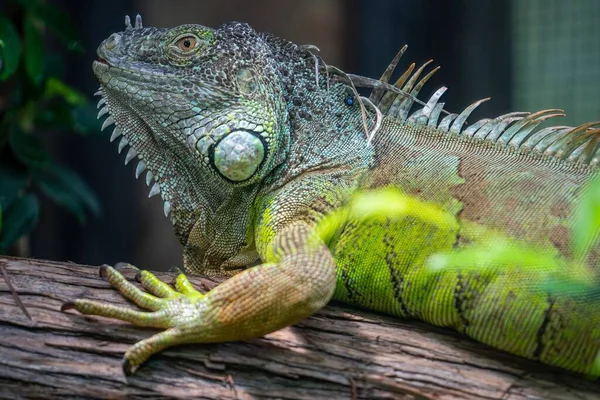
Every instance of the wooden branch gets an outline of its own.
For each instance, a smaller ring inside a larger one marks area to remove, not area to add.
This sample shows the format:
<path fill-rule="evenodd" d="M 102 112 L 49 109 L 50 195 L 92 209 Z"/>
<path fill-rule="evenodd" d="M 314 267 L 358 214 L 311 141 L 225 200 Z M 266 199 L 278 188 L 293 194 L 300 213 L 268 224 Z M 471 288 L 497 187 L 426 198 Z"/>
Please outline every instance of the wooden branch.
<path fill-rule="evenodd" d="M 74 312 L 63 313 L 59 311 L 63 301 L 81 296 L 126 305 L 125 300 L 98 276 L 97 268 L 73 264 L 10 258 L 0 258 L 0 313 L 0 398 L 123 398 L 141 399 L 170 397 L 174 398 L 241 399 L 259 398 L 314 399 L 430 399 L 600 399 L 600 384 L 569 373 L 499 353 L 453 333 L 416 322 L 407 322 L 338 305 L 333 305 L 296 326 L 284 329 L 260 339 L 216 345 L 187 345 L 170 349 L 151 359 L 135 375 L 125 378 L 121 370 L 121 357 L 131 344 L 152 334 L 155 330 L 138 328 L 122 322 L 96 317 L 85 317 Z M 12 294 L 7 278 L 32 319 L 26 315 Z M 204 279 L 194 279 L 196 286 L 212 287 L 216 282 Z M 158 274 L 169 281 L 173 278 L 171 274 Z M 125 271 L 127 277 L 133 278 L 133 271 Z"/>

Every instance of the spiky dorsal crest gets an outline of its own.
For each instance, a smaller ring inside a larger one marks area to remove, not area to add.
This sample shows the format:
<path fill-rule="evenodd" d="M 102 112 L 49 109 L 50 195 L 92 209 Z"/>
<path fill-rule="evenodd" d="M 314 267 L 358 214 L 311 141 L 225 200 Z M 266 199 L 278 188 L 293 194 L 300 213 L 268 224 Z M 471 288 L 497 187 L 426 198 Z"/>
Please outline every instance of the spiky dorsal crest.
<path fill-rule="evenodd" d="M 466 120 L 478 106 L 490 98 L 478 100 L 464 109 L 460 114 L 450 113 L 443 109 L 445 103 L 438 101 L 448 88 L 440 87 L 427 102 L 420 101 L 417 97 L 423 86 L 440 67 L 435 68 L 417 82 L 424 70 L 431 60 L 425 63 L 413 73 L 416 64 L 412 63 L 393 85 L 388 82 L 408 46 L 404 46 L 393 59 L 379 80 L 348 74 L 355 86 L 372 89 L 369 99 L 385 116 L 422 125 L 427 125 L 452 135 L 470 140 L 481 140 L 524 153 L 537 154 L 571 162 L 584 166 L 596 167 L 600 162 L 600 121 L 583 124 L 575 127 L 565 126 L 555 126 L 542 129 L 535 129 L 547 119 L 565 115 L 563 110 L 555 109 L 543 110 L 535 113 L 523 112 L 514 112 L 502 115 L 492 119 L 482 119 L 466 126 Z M 422 107 L 410 114 L 411 109 L 416 102 Z M 442 113 L 446 116 L 440 120 Z"/>
<path fill-rule="evenodd" d="M 370 143 L 373 138 L 382 126 L 384 115 L 377 106 L 373 103 L 371 99 L 361 96 L 358 92 L 352 78 L 345 72 L 334 66 L 326 64 L 322 58 L 317 54 L 320 50 L 316 45 L 296 45 L 290 42 L 287 44 L 293 47 L 303 53 L 305 57 L 310 57 L 314 61 L 315 79 L 316 86 L 319 86 L 321 71 L 323 68 L 326 78 L 326 87 L 329 92 L 331 76 L 332 77 L 349 85 L 360 107 L 365 135 Z M 375 112 L 375 121 L 370 127 L 367 119 L 367 105 Z"/>

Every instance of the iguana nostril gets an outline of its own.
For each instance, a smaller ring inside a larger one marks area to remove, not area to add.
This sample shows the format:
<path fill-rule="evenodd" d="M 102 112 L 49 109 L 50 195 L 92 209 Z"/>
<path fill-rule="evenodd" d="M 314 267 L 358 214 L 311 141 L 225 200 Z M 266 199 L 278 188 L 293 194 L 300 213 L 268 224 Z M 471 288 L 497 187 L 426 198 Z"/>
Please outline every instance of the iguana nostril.
<path fill-rule="evenodd" d="M 114 50 L 118 45 L 120 43 L 121 35 L 117 33 L 113 33 L 110 37 L 105 40 L 104 46 L 106 50 Z"/>

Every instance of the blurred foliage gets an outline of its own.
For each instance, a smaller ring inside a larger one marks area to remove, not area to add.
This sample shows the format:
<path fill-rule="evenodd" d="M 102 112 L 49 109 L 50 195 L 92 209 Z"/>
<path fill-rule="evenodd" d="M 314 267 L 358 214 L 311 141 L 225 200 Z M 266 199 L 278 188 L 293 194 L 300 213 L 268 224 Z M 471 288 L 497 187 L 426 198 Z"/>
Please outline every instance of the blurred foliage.
<path fill-rule="evenodd" d="M 448 252 L 434 254 L 427 261 L 431 273 L 442 271 L 476 271 L 479 275 L 506 273 L 511 273 L 515 277 L 522 277 L 530 283 L 536 282 L 532 290 L 541 290 L 551 293 L 567 293 L 578 296 L 600 296 L 600 276 L 596 265 L 587 265 L 590 250 L 597 242 L 600 229 L 600 175 L 596 175 L 589 180 L 583 190 L 579 206 L 573 216 L 571 229 L 572 235 L 571 247 L 572 257 L 561 255 L 556 248 L 535 246 L 524 241 L 513 238 L 469 221 L 457 220 L 453 214 L 447 212 L 435 204 L 425 202 L 402 193 L 399 189 L 392 187 L 354 194 L 347 206 L 338 208 L 329 214 L 318 223 L 315 230 L 315 236 L 326 243 L 332 243 L 348 222 L 366 221 L 370 219 L 413 217 L 432 225 L 441 230 L 458 231 L 477 240 Z"/>
<path fill-rule="evenodd" d="M 99 216 L 100 206 L 95 195 L 82 178 L 73 171 L 55 162 L 43 142 L 43 137 L 52 131 L 84 134 L 99 132 L 99 127 L 95 117 L 95 110 L 84 95 L 64 82 L 66 52 L 82 53 L 83 49 L 77 38 L 77 33 L 67 14 L 57 6 L 43 0 L 8 0 L 3 3 L 0 13 L 0 161 L 0 254 L 4 252 L 21 237 L 32 231 L 37 226 L 40 210 L 39 194 L 43 194 L 75 215 L 82 224 L 89 213 Z"/>
<path fill-rule="evenodd" d="M 568 293 L 573 295 L 597 298 L 600 294 L 600 276 L 598 266 L 588 264 L 594 256 L 589 253 L 597 242 L 600 229 L 600 174 L 590 178 L 583 189 L 581 199 L 571 219 L 571 256 L 562 255 L 554 248 L 535 247 L 528 243 L 510 238 L 496 232 L 492 232 L 474 224 L 470 224 L 469 228 L 478 232 L 483 239 L 474 244 L 447 253 L 437 254 L 428 259 L 431 270 L 475 270 L 479 273 L 493 273 L 499 271 L 506 272 L 512 269 L 527 273 L 530 277 L 535 273 L 538 289 L 553 293 Z"/>
<path fill-rule="evenodd" d="M 575 216 L 572 228 L 574 237 L 573 242 L 573 251 L 576 258 L 583 260 L 586 258 L 590 248 L 597 242 L 600 229 L 600 175 L 597 175 L 588 182 L 584 192 L 585 194 L 582 198 L 580 203 L 578 212 Z"/>

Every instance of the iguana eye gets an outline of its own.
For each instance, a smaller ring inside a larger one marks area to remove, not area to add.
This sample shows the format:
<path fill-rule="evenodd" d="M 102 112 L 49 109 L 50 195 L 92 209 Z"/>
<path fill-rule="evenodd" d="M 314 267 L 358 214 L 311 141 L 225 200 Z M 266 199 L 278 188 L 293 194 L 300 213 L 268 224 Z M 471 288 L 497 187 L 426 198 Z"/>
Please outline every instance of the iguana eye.
<path fill-rule="evenodd" d="M 198 38 L 194 36 L 190 35 L 189 36 L 185 36 L 177 40 L 175 44 L 181 52 L 185 52 L 183 53 L 189 52 L 196 48 L 196 47 L 198 43 Z"/>
<path fill-rule="evenodd" d="M 221 175 L 233 182 L 242 182 L 248 180 L 253 176 L 260 166 L 265 157 L 266 150 L 265 145 L 259 137 L 247 131 L 234 131 L 226 136 L 215 146 L 212 156 L 213 165 Z"/>

